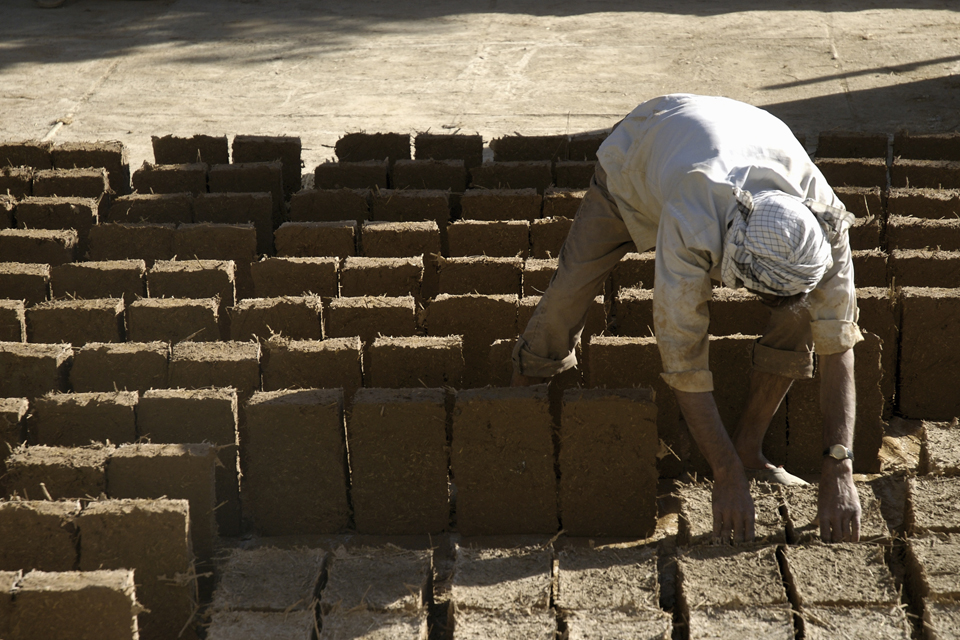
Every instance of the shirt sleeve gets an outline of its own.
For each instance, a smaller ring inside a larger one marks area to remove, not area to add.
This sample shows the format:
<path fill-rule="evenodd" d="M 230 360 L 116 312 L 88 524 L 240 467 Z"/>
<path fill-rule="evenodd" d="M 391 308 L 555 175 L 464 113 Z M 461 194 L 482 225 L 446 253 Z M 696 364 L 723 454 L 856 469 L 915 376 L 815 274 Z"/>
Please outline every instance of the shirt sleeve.
<path fill-rule="evenodd" d="M 832 246 L 833 264 L 809 296 L 811 327 L 816 353 L 823 355 L 841 353 L 853 347 L 864 339 L 858 327 L 858 312 L 851 251 L 847 232 L 844 232 Z"/>

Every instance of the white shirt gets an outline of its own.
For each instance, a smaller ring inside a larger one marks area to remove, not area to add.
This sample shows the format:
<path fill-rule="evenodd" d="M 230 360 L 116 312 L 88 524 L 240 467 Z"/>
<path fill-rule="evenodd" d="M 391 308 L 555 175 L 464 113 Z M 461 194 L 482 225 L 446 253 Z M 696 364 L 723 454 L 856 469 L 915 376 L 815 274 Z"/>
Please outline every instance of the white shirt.
<path fill-rule="evenodd" d="M 759 108 L 725 98 L 675 94 L 656 98 L 641 104 L 619 124 L 598 150 L 598 160 L 607 175 L 607 186 L 639 251 L 656 248 L 656 271 L 654 287 L 654 324 L 664 369 L 663 377 L 672 388 L 693 392 L 714 390 L 708 363 L 708 305 L 711 295 L 711 274 L 718 281 L 725 233 L 738 208 L 732 186 L 754 193 L 773 189 L 840 208 L 844 207 L 785 123 Z M 862 338 L 856 324 L 858 316 L 848 235 L 844 233 L 832 247 L 833 265 L 808 297 L 816 352 L 823 354 L 838 353 L 853 347 Z"/>

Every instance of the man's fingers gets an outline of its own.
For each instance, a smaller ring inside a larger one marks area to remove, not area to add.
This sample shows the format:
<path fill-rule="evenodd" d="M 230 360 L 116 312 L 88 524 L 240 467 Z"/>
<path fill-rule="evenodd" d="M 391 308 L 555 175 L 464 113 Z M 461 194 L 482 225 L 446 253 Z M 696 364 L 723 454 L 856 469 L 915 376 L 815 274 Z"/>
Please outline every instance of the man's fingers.
<path fill-rule="evenodd" d="M 740 543 L 744 542 L 744 536 L 745 524 L 743 516 L 741 514 L 737 514 L 738 517 L 733 518 L 733 539 L 734 543 Z"/>
<path fill-rule="evenodd" d="M 713 509 L 713 534 L 715 539 L 719 539 L 722 535 L 723 520 L 723 516 L 722 512 L 718 509 Z"/>
<path fill-rule="evenodd" d="M 859 542 L 860 538 L 860 520 L 859 516 L 855 515 L 851 521 L 851 542 Z"/>
<path fill-rule="evenodd" d="M 755 537 L 755 525 L 754 518 L 751 518 L 748 513 L 745 519 L 746 526 L 744 530 L 745 532 L 745 539 L 748 543 L 754 541 Z"/>

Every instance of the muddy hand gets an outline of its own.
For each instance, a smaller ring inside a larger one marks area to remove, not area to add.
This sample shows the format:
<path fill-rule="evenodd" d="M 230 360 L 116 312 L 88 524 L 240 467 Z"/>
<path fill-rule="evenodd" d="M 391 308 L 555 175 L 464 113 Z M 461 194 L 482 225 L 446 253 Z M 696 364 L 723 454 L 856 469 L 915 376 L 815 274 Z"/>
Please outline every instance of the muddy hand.
<path fill-rule="evenodd" d="M 837 461 L 827 457 L 824 461 L 819 489 L 818 512 L 821 539 L 825 542 L 859 542 L 860 526 L 861 508 L 858 493 L 852 479 L 852 464 L 851 460 Z"/>
<path fill-rule="evenodd" d="M 734 543 L 754 540 L 755 509 L 753 501 L 749 491 L 749 486 L 742 471 L 738 472 L 733 472 L 728 475 L 718 475 L 713 485 L 713 502 L 714 536 L 722 542 L 728 542 L 732 535 Z"/>

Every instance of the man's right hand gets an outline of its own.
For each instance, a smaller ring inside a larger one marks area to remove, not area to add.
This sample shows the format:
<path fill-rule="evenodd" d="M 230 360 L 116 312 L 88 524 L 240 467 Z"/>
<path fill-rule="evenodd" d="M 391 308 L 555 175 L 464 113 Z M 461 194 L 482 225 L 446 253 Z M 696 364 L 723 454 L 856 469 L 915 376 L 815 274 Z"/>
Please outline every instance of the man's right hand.
<path fill-rule="evenodd" d="M 725 544 L 732 539 L 734 543 L 753 541 L 755 536 L 755 509 L 748 483 L 742 469 L 716 475 L 714 482 L 712 496 L 714 537 Z"/>

